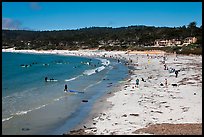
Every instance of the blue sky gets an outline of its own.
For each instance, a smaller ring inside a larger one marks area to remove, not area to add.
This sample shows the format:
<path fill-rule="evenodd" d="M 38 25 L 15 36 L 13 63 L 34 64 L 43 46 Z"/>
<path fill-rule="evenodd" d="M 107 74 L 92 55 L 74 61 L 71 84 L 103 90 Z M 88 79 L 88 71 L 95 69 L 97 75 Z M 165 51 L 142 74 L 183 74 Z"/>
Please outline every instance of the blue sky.
<path fill-rule="evenodd" d="M 58 30 L 75 29 L 94 26 L 99 27 L 126 27 L 132 25 L 136 25 L 157 26 L 161 27 L 165 26 L 170 27 L 176 27 L 186 25 L 193 21 L 195 21 L 199 27 L 202 25 L 202 2 L 2 2 L 2 29 L 18 29 L 41 30 Z"/>

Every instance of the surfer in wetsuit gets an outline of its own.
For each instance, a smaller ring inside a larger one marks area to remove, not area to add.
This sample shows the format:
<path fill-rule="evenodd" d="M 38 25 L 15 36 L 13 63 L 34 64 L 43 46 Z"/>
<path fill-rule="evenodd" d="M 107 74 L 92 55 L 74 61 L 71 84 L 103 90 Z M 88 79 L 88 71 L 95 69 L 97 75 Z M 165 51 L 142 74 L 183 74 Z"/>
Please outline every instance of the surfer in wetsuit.
<path fill-rule="evenodd" d="M 65 88 L 64 91 L 67 91 L 67 84 L 65 84 Z"/>
<path fill-rule="evenodd" d="M 45 82 L 47 82 L 47 79 L 49 78 L 45 77 Z"/>

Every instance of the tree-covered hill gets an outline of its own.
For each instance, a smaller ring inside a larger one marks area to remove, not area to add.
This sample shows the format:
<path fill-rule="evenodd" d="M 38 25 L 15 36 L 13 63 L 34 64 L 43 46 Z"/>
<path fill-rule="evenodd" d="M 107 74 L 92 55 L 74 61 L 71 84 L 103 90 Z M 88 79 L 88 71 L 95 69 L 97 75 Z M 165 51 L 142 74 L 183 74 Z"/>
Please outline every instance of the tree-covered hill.
<path fill-rule="evenodd" d="M 38 31 L 16 30 L 2 30 L 2 48 L 7 48 L 14 47 L 17 49 L 38 49 L 36 50 L 43 49 L 45 50 L 50 49 L 68 49 L 70 50 L 75 49 L 94 48 L 109 49 L 109 47 L 115 50 L 119 50 L 134 49 L 139 47 L 143 47 L 152 46 L 156 39 L 175 39 L 182 40 L 188 37 L 192 36 L 198 38 L 197 43 L 200 47 L 202 43 L 202 26 L 197 27 L 195 22 L 191 22 L 188 26 L 176 27 L 173 28 L 169 27 L 163 27 L 145 26 L 139 25 L 141 26 L 132 26 L 116 28 L 106 27 L 95 27 L 85 28 L 74 30 L 45 31 Z"/>

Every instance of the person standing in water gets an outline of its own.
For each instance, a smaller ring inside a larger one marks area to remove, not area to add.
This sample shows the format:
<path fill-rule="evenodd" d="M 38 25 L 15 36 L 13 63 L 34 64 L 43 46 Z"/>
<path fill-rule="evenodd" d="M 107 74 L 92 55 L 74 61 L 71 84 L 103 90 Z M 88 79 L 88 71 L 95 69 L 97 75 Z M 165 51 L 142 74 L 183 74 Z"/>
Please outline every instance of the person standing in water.
<path fill-rule="evenodd" d="M 47 79 L 49 78 L 45 77 L 45 82 L 47 82 Z"/>
<path fill-rule="evenodd" d="M 67 84 L 65 84 L 65 88 L 64 91 L 67 91 Z"/>

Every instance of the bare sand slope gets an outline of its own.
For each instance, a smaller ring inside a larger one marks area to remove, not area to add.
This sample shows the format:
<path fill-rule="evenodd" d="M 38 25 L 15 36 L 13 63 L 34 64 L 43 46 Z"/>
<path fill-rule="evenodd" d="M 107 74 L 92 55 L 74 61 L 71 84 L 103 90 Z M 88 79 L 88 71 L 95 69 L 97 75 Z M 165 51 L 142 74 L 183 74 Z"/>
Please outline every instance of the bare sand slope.
<path fill-rule="evenodd" d="M 135 70 L 132 73 L 130 80 L 122 85 L 122 88 L 112 96 L 107 99 L 111 106 L 104 110 L 96 116 L 90 119 L 88 126 L 80 130 L 84 130 L 84 134 L 114 134 L 118 135 L 151 134 L 202 134 L 202 60 L 202 56 L 190 56 L 178 55 L 177 58 L 171 54 L 166 56 L 167 60 L 165 62 L 168 68 L 172 67 L 179 71 L 177 79 L 174 73 L 169 73 L 169 70 L 164 70 L 164 64 L 162 63 L 163 57 L 157 54 L 152 54 L 148 56 L 145 54 L 122 54 L 121 52 L 120 57 L 124 57 L 128 59 L 132 59 L 133 61 L 131 65 L 135 66 Z M 138 77 L 140 83 L 138 88 L 135 87 L 135 81 Z M 165 85 L 165 79 L 167 79 L 167 88 Z M 142 77 L 145 81 L 141 81 Z M 160 86 L 161 82 L 164 86 Z M 112 53 L 113 57 L 116 54 Z M 168 124 L 161 124 L 163 123 L 170 123 Z"/>

